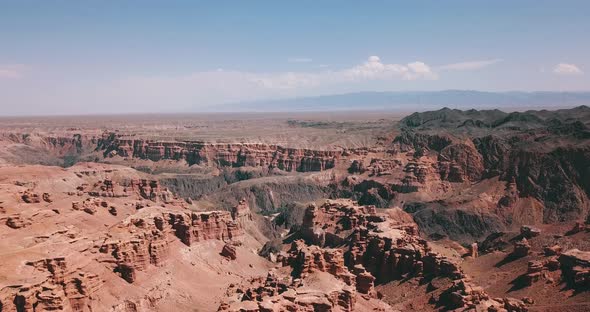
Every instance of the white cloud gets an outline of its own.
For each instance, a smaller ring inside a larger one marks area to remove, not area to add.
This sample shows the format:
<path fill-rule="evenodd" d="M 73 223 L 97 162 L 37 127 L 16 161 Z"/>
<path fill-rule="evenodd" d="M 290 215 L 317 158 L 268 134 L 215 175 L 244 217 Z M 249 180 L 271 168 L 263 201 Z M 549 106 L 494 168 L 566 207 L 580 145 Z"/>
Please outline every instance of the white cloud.
<path fill-rule="evenodd" d="M 27 67 L 21 64 L 8 64 L 4 65 L 0 64 L 0 79 L 17 79 L 22 77 L 26 68 Z"/>
<path fill-rule="evenodd" d="M 555 74 L 564 75 L 578 75 L 583 74 L 583 72 L 579 67 L 574 64 L 563 63 L 559 63 L 554 67 L 553 71 Z"/>
<path fill-rule="evenodd" d="M 362 64 L 347 69 L 337 70 L 328 70 L 316 72 L 295 72 L 264 74 L 258 74 L 250 73 L 251 80 L 268 89 L 285 89 L 308 88 L 327 85 L 344 84 L 366 81 L 381 80 L 381 81 L 392 80 L 397 80 L 437 79 L 438 77 L 429 66 L 422 62 L 414 62 L 406 65 L 394 64 L 383 64 L 378 56 L 370 56 L 367 61 Z"/>
<path fill-rule="evenodd" d="M 431 71 L 429 66 L 421 62 L 410 63 L 406 65 L 396 64 L 384 64 L 378 56 L 370 56 L 366 62 L 360 65 L 341 71 L 342 76 L 354 81 L 363 80 L 388 80 L 395 79 L 414 80 L 422 78 L 427 79 L 435 79 L 438 77 Z"/>
<path fill-rule="evenodd" d="M 440 66 L 436 69 L 443 71 L 461 71 L 476 70 L 481 69 L 500 62 L 504 60 L 501 59 L 492 59 L 488 60 L 469 61 L 456 63 Z"/>
<path fill-rule="evenodd" d="M 287 62 L 288 61 L 290 63 L 308 63 L 314 61 L 310 58 L 288 58 Z"/>

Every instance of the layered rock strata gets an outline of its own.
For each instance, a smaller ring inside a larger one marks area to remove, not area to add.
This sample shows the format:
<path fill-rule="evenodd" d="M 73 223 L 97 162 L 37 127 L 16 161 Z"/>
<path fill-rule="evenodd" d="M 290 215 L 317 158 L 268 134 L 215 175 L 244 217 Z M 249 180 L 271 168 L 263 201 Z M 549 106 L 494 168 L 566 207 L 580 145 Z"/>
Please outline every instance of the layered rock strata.
<path fill-rule="evenodd" d="M 123 157 L 146 159 L 157 161 L 165 159 L 178 160 L 184 160 L 190 164 L 200 164 L 227 167 L 240 167 L 244 166 L 276 168 L 286 171 L 320 171 L 334 167 L 337 159 L 343 155 L 343 150 L 318 150 L 290 148 L 277 145 L 241 143 L 229 144 L 220 144 L 200 142 L 167 142 L 137 139 L 128 139 L 118 138 L 108 134 L 99 140 L 99 148 L 103 150 L 105 155 L 114 155 L 110 152 Z"/>

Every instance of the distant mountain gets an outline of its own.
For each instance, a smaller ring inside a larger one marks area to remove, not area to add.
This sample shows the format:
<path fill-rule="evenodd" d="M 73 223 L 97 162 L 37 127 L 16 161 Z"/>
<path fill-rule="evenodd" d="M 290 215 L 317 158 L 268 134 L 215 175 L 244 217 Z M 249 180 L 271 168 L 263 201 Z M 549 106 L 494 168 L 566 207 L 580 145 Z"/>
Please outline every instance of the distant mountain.
<path fill-rule="evenodd" d="M 571 107 L 583 105 L 590 105 L 590 92 L 489 92 L 462 90 L 447 90 L 443 91 L 389 92 L 364 92 L 322 96 L 235 103 L 214 107 L 223 111 L 259 111 L 272 112 L 295 111 L 320 111 L 343 110 L 387 110 L 408 112 L 413 111 L 423 111 L 445 107 L 463 109 L 469 109 L 502 108 L 506 110 L 519 110 L 531 108 L 548 108 Z"/>
<path fill-rule="evenodd" d="M 531 110 L 507 113 L 497 109 L 491 110 L 477 110 L 473 109 L 467 110 L 450 109 L 446 107 L 436 111 L 416 112 L 403 118 L 399 124 L 404 128 L 426 130 L 433 129 L 438 130 L 442 128 L 457 132 L 463 132 L 467 129 L 482 128 L 484 132 L 513 130 L 534 129 L 546 129 L 550 132 L 557 134 L 569 134 L 583 138 L 590 138 L 590 107 L 583 105 L 574 108 L 555 110 Z"/>

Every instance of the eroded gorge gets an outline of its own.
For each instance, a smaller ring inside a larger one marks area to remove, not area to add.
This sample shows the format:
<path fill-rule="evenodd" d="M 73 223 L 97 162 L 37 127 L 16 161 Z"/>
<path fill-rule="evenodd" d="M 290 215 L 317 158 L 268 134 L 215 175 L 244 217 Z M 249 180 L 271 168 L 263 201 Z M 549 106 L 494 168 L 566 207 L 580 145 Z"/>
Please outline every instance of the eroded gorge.
<path fill-rule="evenodd" d="M 399 116 L 364 117 L 344 115 L 324 121 L 327 116 L 268 117 L 162 118 L 146 117 L 140 120 L 46 121 L 0 120 L 0 227 L 3 267 L 0 271 L 0 311 L 149 311 L 153 310 L 242 311 L 416 311 L 460 310 L 471 311 L 525 311 L 529 310 L 584 311 L 590 307 L 587 290 L 590 278 L 590 108 L 583 106 L 570 109 L 505 113 L 498 110 L 439 110 Z"/>

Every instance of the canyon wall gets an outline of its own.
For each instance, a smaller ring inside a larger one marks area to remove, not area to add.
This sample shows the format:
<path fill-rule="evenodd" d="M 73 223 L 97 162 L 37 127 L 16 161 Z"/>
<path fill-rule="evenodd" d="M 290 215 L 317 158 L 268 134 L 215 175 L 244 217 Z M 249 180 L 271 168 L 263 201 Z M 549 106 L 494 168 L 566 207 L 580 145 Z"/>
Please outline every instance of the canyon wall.
<path fill-rule="evenodd" d="M 165 159 L 176 160 L 185 160 L 188 164 L 211 165 L 222 167 L 244 167 L 242 166 L 276 168 L 286 171 L 298 171 L 302 172 L 313 171 L 320 171 L 333 168 L 337 159 L 344 153 L 339 150 L 318 150 L 289 148 L 278 145 L 239 143 L 174 142 L 167 142 L 138 139 L 125 139 L 110 135 L 106 135 L 98 141 L 98 148 L 104 151 L 104 155 L 118 155 L 124 157 L 146 159 L 156 161 Z"/>

